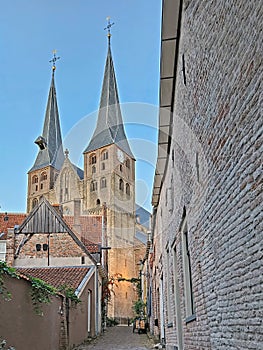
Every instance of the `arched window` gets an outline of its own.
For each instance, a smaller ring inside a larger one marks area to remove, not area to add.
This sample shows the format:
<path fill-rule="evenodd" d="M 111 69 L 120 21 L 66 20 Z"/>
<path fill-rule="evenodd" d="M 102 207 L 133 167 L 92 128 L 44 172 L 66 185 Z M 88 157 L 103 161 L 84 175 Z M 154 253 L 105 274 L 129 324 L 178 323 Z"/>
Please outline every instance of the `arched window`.
<path fill-rule="evenodd" d="M 130 186 L 127 182 L 126 184 L 126 193 L 129 197 L 130 195 Z"/>
<path fill-rule="evenodd" d="M 124 191 L 124 183 L 122 179 L 120 179 L 119 182 L 119 190 Z"/>
<path fill-rule="evenodd" d="M 130 160 L 128 158 L 126 161 L 126 167 L 129 168 L 130 168 Z"/>
<path fill-rule="evenodd" d="M 103 161 L 101 164 L 101 170 L 105 170 L 106 166 L 105 168 L 105 163 Z"/>
<path fill-rule="evenodd" d="M 106 178 L 102 177 L 104 178 L 101 178 L 101 188 L 106 188 L 107 184 L 106 182 Z"/>
<path fill-rule="evenodd" d="M 90 191 L 92 192 L 97 190 L 97 182 L 96 181 L 92 181 L 90 185 Z"/>
<path fill-rule="evenodd" d="M 92 167 L 92 174 L 96 173 L 96 166 L 94 164 Z"/>
<path fill-rule="evenodd" d="M 121 163 L 119 167 L 121 172 L 123 171 L 123 167 Z"/>
<path fill-rule="evenodd" d="M 103 152 L 102 150 L 101 159 L 103 160 L 107 160 L 108 158 L 108 151 L 104 150 Z"/>
<path fill-rule="evenodd" d="M 100 205 L 100 199 L 97 199 L 96 204 L 99 205 Z"/>
<path fill-rule="evenodd" d="M 32 184 L 34 184 L 38 183 L 38 176 L 36 175 L 35 174 L 32 178 Z"/>
<path fill-rule="evenodd" d="M 47 173 L 46 172 L 42 172 L 40 177 L 40 181 L 44 181 L 47 180 Z"/>
<path fill-rule="evenodd" d="M 90 164 L 96 164 L 96 156 L 97 155 L 93 154 L 91 156 L 90 154 L 89 163 Z"/>
<path fill-rule="evenodd" d="M 38 205 L 38 199 L 36 198 L 34 198 L 32 202 L 32 209 L 36 206 Z"/>

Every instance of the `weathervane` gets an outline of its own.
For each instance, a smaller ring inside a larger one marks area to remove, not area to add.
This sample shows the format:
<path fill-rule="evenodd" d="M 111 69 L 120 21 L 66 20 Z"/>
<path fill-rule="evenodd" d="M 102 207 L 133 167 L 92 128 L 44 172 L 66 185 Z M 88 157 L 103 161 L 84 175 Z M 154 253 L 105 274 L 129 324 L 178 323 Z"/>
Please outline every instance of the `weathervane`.
<path fill-rule="evenodd" d="M 53 58 L 49 61 L 51 64 L 51 61 L 53 65 L 52 66 L 53 74 L 56 69 L 56 61 L 61 58 L 56 56 L 57 51 L 55 50 L 53 50 Z"/>
<path fill-rule="evenodd" d="M 110 21 L 110 17 L 108 16 L 106 19 L 108 23 L 106 27 L 103 29 L 108 31 L 107 37 L 108 36 L 109 41 L 110 41 L 111 33 L 111 28 L 114 24 L 114 22 L 111 23 Z"/>

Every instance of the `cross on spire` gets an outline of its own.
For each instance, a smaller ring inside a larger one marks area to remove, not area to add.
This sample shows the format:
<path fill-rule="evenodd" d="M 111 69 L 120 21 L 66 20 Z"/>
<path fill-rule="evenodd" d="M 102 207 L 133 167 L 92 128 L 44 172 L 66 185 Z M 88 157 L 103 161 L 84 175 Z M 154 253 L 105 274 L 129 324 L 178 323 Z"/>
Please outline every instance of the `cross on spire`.
<path fill-rule="evenodd" d="M 57 51 L 55 50 L 53 50 L 53 57 L 50 61 L 49 59 L 50 64 L 52 61 L 53 66 L 52 64 L 52 68 L 53 74 L 56 69 L 56 61 L 60 59 L 61 58 L 56 56 Z"/>
<path fill-rule="evenodd" d="M 111 28 L 114 24 L 114 22 L 111 23 L 110 21 L 110 17 L 108 16 L 106 19 L 108 23 L 106 27 L 103 29 L 108 31 L 107 37 L 108 36 L 109 41 L 110 41 L 111 33 Z"/>

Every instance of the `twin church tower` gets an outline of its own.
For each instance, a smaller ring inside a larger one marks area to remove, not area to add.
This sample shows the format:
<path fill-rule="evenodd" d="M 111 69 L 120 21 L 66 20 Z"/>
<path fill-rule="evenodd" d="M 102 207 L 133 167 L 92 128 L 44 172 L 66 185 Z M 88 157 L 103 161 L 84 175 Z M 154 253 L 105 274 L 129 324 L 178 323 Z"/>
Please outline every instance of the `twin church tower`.
<path fill-rule="evenodd" d="M 108 30 L 108 48 L 96 128 L 91 139 L 83 153 L 84 157 L 84 171 L 70 162 L 68 149 L 64 153 L 56 95 L 55 82 L 56 57 L 54 53 L 51 81 L 42 135 L 37 138 L 35 142 L 39 148 L 35 162 L 28 174 L 27 212 L 31 211 L 38 203 L 41 197 L 45 196 L 50 203 L 60 205 L 64 215 L 83 215 L 102 214 L 106 209 L 107 215 L 106 225 L 107 245 L 111 247 L 109 254 L 109 274 L 119 274 L 128 278 L 135 277 L 136 264 L 134 254 L 135 220 L 135 158 L 131 150 L 125 133 L 120 106 L 117 86 L 111 50 L 110 34 Z M 132 284 L 123 288 L 118 288 L 120 304 L 115 300 L 111 307 L 110 316 L 126 316 L 130 317 L 132 304 L 134 297 L 134 289 Z"/>

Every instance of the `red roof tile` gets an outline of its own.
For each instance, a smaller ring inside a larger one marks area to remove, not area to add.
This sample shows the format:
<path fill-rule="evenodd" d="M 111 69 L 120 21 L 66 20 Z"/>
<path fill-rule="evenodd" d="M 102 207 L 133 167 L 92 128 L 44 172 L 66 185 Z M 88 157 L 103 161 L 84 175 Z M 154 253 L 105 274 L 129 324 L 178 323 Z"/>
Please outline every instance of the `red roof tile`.
<path fill-rule="evenodd" d="M 17 268 L 17 271 L 22 274 L 36 278 L 38 278 L 44 281 L 48 284 L 53 286 L 57 288 L 63 285 L 70 287 L 76 290 L 90 269 L 89 267 L 47 267 L 45 268 Z"/>
<path fill-rule="evenodd" d="M 100 215 L 88 215 L 84 216 L 80 216 L 81 236 L 81 238 L 85 238 L 84 239 L 89 241 L 92 243 L 101 243 L 102 239 L 102 216 Z M 74 217 L 72 216 L 64 215 L 63 218 L 70 228 L 74 230 L 73 228 L 74 222 Z"/>
<path fill-rule="evenodd" d="M 21 225 L 22 223 L 25 219 L 27 215 L 28 214 L 20 213 L 0 213 L 0 233 L 6 233 L 0 239 L 6 239 L 6 235 L 8 231 L 9 228 L 14 228 L 15 225 Z"/>

